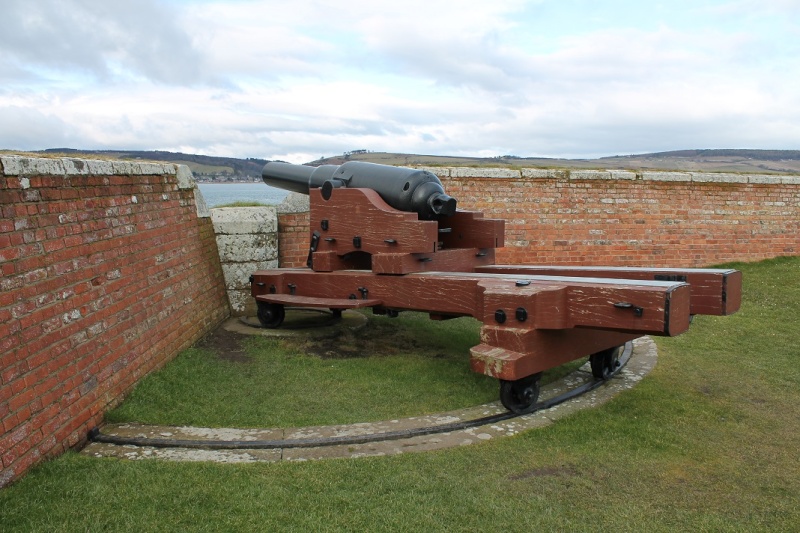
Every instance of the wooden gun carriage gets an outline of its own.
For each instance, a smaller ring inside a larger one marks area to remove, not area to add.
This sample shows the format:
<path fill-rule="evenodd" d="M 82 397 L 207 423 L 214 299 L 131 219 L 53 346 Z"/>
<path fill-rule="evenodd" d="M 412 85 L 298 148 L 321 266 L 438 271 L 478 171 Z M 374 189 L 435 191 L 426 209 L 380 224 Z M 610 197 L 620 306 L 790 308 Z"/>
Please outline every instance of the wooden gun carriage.
<path fill-rule="evenodd" d="M 327 308 L 338 314 L 347 309 L 372 308 L 374 313 L 395 316 L 402 310 L 426 311 L 433 320 L 470 316 L 482 322 L 479 344 L 470 350 L 471 370 L 500 379 L 500 399 L 505 407 L 518 414 L 532 409 L 538 398 L 540 373 L 572 360 L 589 356 L 593 375 L 604 380 L 616 369 L 619 347 L 642 335 L 675 336 L 687 330 L 693 314 L 726 315 L 738 310 L 741 298 L 741 272 L 728 269 L 635 268 L 495 265 L 495 249 L 504 246 L 504 220 L 483 218 L 482 212 L 456 210 L 456 201 L 445 194 L 438 178 L 430 172 L 359 162 L 313 167 L 270 162 L 262 170 L 265 183 L 310 195 L 310 248 L 307 268 L 281 268 L 256 271 L 251 278 L 251 292 L 257 303 L 259 320 L 264 327 L 275 328 L 283 324 L 285 306 Z"/>

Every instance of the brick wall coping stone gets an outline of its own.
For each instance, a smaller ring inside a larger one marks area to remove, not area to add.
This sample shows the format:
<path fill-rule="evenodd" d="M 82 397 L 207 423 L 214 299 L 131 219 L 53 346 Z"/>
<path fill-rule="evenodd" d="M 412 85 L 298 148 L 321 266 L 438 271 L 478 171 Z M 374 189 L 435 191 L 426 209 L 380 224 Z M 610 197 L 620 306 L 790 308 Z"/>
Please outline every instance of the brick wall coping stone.
<path fill-rule="evenodd" d="M 423 167 L 418 168 L 432 172 L 441 178 L 555 179 L 568 180 L 628 180 L 717 183 L 774 184 L 800 184 L 800 176 L 790 175 L 699 172 L 651 171 L 560 169 L 523 168 L 518 170 L 514 169 L 482 167 Z"/>
<path fill-rule="evenodd" d="M 531 168 L 515 169 L 484 167 L 418 167 L 445 178 L 495 178 L 563 179 L 582 180 L 591 179 L 696 182 L 771 184 L 800 184 L 800 176 L 771 174 L 753 174 L 698 172 L 647 171 L 637 172 L 622 170 L 545 169 Z M 41 158 L 11 155 L 2 155 L 0 159 L 3 174 L 10 176 L 51 175 L 76 176 L 85 175 L 142 175 L 177 174 L 180 189 L 194 188 L 191 172 L 186 166 L 166 163 L 119 161 L 68 158 Z M 278 212 L 293 212 L 302 211 L 306 196 L 291 194 L 279 207 Z"/>
<path fill-rule="evenodd" d="M 4 174 L 14 176 L 39 175 L 62 175 L 66 176 L 77 175 L 174 175 L 178 173 L 177 167 L 185 165 L 152 162 L 99 160 L 71 158 L 42 158 L 23 156 L 0 156 L 0 162 Z"/>

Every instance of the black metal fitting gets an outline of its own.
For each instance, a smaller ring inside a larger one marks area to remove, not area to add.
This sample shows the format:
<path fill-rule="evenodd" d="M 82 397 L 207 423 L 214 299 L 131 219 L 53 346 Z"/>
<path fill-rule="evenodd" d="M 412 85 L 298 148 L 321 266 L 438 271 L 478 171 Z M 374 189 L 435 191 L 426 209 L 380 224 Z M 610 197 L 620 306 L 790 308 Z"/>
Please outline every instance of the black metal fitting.
<path fill-rule="evenodd" d="M 309 251 L 306 264 L 310 269 L 313 265 L 313 253 L 317 251 L 321 235 L 318 231 L 314 231 L 312 235 Z"/>
<path fill-rule="evenodd" d="M 495 311 L 494 315 L 496 322 L 501 324 L 505 323 L 507 318 L 506 315 L 505 311 L 501 309 Z"/>
<path fill-rule="evenodd" d="M 636 306 L 631 303 L 627 302 L 620 302 L 613 304 L 615 308 L 621 309 L 632 309 L 635 316 L 639 317 L 643 316 L 643 308 Z"/>
<path fill-rule="evenodd" d="M 659 281 L 684 282 L 688 281 L 686 275 L 671 275 L 658 274 L 654 275 L 654 280 Z"/>
<path fill-rule="evenodd" d="M 520 307 L 516 309 L 515 315 L 516 319 L 520 322 L 522 322 L 526 321 L 528 317 L 528 313 L 526 309 L 522 307 Z"/>

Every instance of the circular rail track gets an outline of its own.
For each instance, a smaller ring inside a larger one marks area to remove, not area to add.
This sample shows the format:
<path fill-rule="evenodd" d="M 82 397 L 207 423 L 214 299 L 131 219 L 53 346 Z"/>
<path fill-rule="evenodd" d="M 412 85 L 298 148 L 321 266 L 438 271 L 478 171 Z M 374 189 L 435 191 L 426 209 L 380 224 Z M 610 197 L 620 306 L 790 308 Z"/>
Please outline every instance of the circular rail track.
<path fill-rule="evenodd" d="M 497 402 L 449 413 L 380 422 L 306 428 L 262 429 L 206 428 L 153 426 L 134 424 L 115 424 L 93 429 L 89 436 L 90 442 L 83 453 L 96 456 L 113 456 L 135 459 L 153 457 L 178 460 L 209 460 L 227 462 L 297 460 L 331 457 L 381 455 L 441 448 L 473 443 L 549 424 L 566 413 L 602 403 L 617 393 L 633 386 L 655 366 L 656 350 L 651 339 L 644 337 L 626 345 L 613 369 L 605 369 L 603 378 L 595 378 L 589 363 L 559 381 L 542 387 L 543 399 L 527 414 L 515 414 L 504 409 Z"/>

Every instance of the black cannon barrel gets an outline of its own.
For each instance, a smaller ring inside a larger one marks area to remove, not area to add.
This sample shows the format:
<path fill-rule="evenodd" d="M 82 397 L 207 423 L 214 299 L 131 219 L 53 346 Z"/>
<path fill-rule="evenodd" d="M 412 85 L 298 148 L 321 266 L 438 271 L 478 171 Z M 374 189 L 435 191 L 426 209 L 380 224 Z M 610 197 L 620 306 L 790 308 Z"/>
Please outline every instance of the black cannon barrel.
<path fill-rule="evenodd" d="M 398 210 L 417 213 L 423 218 L 429 219 L 438 216 L 452 216 L 456 211 L 456 200 L 446 194 L 438 177 L 432 173 L 422 170 L 355 161 L 350 161 L 339 166 L 333 165 L 325 165 L 314 167 L 278 162 L 267 162 L 262 171 L 262 179 L 266 184 L 286 190 L 307 194 L 310 188 L 322 188 L 323 197 L 329 198 L 333 188 L 345 187 L 354 188 L 368 188 L 376 191 L 386 203 Z"/>

